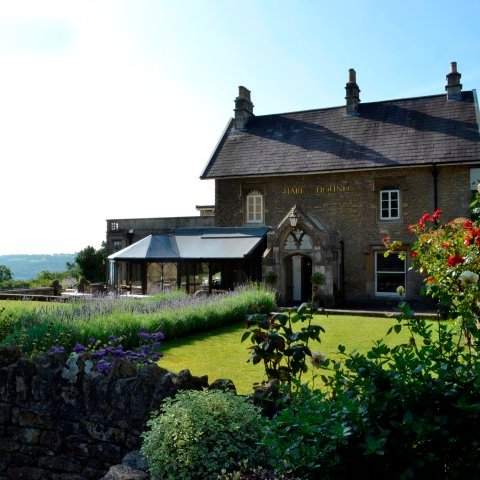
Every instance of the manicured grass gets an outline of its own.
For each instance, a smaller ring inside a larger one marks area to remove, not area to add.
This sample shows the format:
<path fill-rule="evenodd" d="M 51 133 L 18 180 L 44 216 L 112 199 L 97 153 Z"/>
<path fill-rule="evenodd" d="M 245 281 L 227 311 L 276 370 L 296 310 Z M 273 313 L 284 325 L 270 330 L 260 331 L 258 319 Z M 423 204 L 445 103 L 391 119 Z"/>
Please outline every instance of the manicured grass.
<path fill-rule="evenodd" d="M 183 369 L 189 369 L 193 375 L 208 375 L 210 382 L 218 378 L 229 378 L 235 383 L 238 392 L 243 394 L 252 393 L 252 384 L 261 382 L 264 378 L 263 365 L 259 364 L 254 366 L 248 360 L 249 356 L 248 347 L 251 341 L 241 342 L 241 337 L 245 330 L 243 324 L 237 324 L 226 327 L 219 328 L 207 333 L 195 335 L 180 340 L 166 341 L 162 349 L 164 356 L 159 362 L 160 366 L 176 373 Z M 387 329 L 398 322 L 392 318 L 316 315 L 314 322 L 320 324 L 326 331 L 321 337 L 321 344 L 310 344 L 311 351 L 320 351 L 328 357 L 338 359 L 337 348 L 340 343 L 346 347 L 346 352 L 357 351 L 363 353 L 367 352 L 372 346 L 375 340 L 385 338 L 389 345 L 407 342 L 409 337 L 408 332 L 404 330 L 398 334 L 393 333 L 386 336 Z M 305 381 L 311 379 L 312 374 L 310 370 L 304 377 Z"/>

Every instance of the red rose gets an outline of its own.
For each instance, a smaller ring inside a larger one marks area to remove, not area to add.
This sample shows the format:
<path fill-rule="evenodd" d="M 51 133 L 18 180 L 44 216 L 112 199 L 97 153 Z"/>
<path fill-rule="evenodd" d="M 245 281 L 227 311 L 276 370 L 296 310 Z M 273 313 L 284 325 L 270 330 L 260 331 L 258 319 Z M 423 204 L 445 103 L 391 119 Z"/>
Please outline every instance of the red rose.
<path fill-rule="evenodd" d="M 447 263 L 452 267 L 453 267 L 459 264 L 463 264 L 465 261 L 465 259 L 461 256 L 457 254 L 453 254 L 455 255 L 452 255 L 448 258 Z"/>
<path fill-rule="evenodd" d="M 418 256 L 418 252 L 414 251 L 412 251 L 410 255 L 412 256 L 410 257 L 416 257 Z"/>
<path fill-rule="evenodd" d="M 466 229 L 471 229 L 473 225 L 474 224 L 470 221 L 472 220 L 466 220 L 463 225 L 463 228 Z"/>
<path fill-rule="evenodd" d="M 446 242 L 443 242 L 443 247 L 448 248 L 451 246 L 450 243 Z"/>

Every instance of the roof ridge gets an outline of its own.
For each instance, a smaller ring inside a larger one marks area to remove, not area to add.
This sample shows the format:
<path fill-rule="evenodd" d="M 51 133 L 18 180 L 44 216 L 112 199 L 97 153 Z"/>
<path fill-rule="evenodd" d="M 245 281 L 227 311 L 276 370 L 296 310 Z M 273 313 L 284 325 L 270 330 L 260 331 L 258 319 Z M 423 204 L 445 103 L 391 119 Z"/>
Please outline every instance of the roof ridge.
<path fill-rule="evenodd" d="M 342 105 L 338 106 L 330 107 L 301 110 L 267 114 L 263 115 L 255 115 L 250 118 L 253 120 L 256 118 L 264 118 L 287 115 L 312 112 L 333 110 L 340 109 L 344 109 L 346 105 Z M 445 97 L 446 99 L 446 94 L 441 93 L 443 94 L 427 95 L 412 97 L 399 98 L 386 100 L 382 100 L 370 102 L 360 102 L 360 108 L 365 105 L 372 105 L 386 103 L 391 103 L 404 101 L 419 100 L 430 98 L 441 97 Z M 461 93 L 472 93 L 472 90 L 465 90 Z"/>

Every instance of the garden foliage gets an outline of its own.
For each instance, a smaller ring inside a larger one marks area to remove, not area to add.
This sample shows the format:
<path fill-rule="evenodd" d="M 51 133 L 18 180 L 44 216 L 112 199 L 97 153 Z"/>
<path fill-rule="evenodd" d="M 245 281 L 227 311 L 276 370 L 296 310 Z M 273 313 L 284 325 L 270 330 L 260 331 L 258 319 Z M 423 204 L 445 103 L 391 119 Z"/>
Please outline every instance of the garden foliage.
<path fill-rule="evenodd" d="M 31 308 L 28 303 L 12 303 L 0 312 L 0 336 L 0 345 L 19 345 L 26 354 L 35 354 L 49 350 L 53 345 L 62 346 L 69 352 L 77 342 L 86 346 L 92 337 L 106 345 L 112 336 L 121 338 L 125 350 L 139 346 L 138 331 L 143 330 L 149 333 L 162 332 L 169 339 L 181 337 L 233 323 L 242 321 L 247 313 L 253 311 L 271 311 L 275 296 L 270 292 L 254 286 L 239 288 L 235 291 L 208 297 L 196 297 L 175 291 L 144 299 L 124 299 L 116 297 L 101 297 L 64 304 L 47 304 Z"/>
<path fill-rule="evenodd" d="M 437 299 L 450 313 L 450 319 L 431 322 L 417 318 L 404 298 L 404 286 L 399 286 L 399 320 L 387 333 L 391 335 L 406 330 L 410 340 L 390 347 L 382 340 L 376 341 L 367 354 L 349 353 L 340 345 L 341 361 L 323 360 L 322 367 L 330 370 L 329 375 L 321 375 L 324 385 L 320 391 L 304 385 L 295 392 L 290 403 L 269 424 L 263 442 L 269 449 L 273 467 L 281 472 L 291 472 L 304 479 L 369 478 L 429 478 L 441 479 L 478 478 L 478 460 L 480 453 L 480 361 L 478 353 L 480 341 L 479 319 L 480 307 L 479 281 L 480 267 L 480 224 L 467 219 L 456 219 L 444 225 L 440 224 L 440 211 L 422 216 L 418 223 L 408 229 L 417 236 L 410 252 L 416 269 L 425 276 L 426 293 Z M 406 249 L 401 243 L 384 239 L 392 254 L 406 255 Z"/>
<path fill-rule="evenodd" d="M 249 348 L 251 353 L 250 360 L 253 364 L 263 363 L 267 380 L 275 380 L 286 385 L 289 390 L 301 381 L 302 376 L 308 369 L 307 359 L 312 358 L 312 353 L 309 347 L 310 340 L 320 342 L 320 333 L 325 331 L 320 325 L 312 325 L 313 311 L 308 304 L 304 303 L 296 310 L 290 309 L 285 312 L 266 314 L 254 314 L 247 316 L 247 330 L 242 337 L 242 342 L 250 338 L 252 344 Z"/>
<path fill-rule="evenodd" d="M 259 443 L 263 433 L 266 420 L 262 418 L 257 408 L 250 404 L 243 398 L 230 393 L 204 390 L 180 392 L 175 398 L 166 400 L 161 414 L 154 416 L 148 423 L 149 430 L 143 434 L 142 450 L 148 461 L 152 479 L 175 480 L 182 478 L 189 479 L 217 479 L 219 474 L 236 470 L 241 461 L 251 465 L 260 465 L 265 462 L 265 450 Z"/>

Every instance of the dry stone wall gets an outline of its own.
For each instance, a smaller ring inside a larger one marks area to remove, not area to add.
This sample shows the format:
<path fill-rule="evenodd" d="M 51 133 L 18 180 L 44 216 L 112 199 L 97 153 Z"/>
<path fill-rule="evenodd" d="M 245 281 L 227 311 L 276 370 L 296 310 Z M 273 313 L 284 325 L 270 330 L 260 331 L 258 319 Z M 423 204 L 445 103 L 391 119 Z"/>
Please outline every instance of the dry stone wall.
<path fill-rule="evenodd" d="M 191 388 L 199 389 L 209 386 L 207 377 L 192 377 L 187 370 L 175 375 L 153 364 L 139 369 L 133 364 L 121 359 L 115 362 L 111 371 L 106 375 L 95 372 L 85 354 L 47 353 L 34 358 L 22 357 L 20 349 L 14 347 L 0 348 L 0 480 L 12 479 L 45 480 L 85 480 L 102 478 L 112 465 L 120 464 L 126 453 L 140 448 L 142 432 L 151 412 L 159 409 L 164 398 L 175 395 L 177 390 Z"/>

